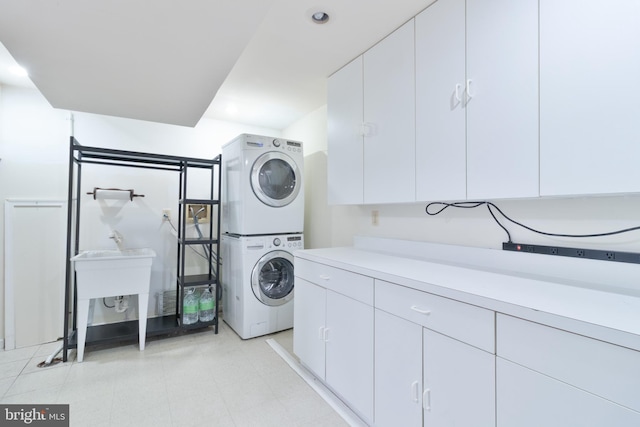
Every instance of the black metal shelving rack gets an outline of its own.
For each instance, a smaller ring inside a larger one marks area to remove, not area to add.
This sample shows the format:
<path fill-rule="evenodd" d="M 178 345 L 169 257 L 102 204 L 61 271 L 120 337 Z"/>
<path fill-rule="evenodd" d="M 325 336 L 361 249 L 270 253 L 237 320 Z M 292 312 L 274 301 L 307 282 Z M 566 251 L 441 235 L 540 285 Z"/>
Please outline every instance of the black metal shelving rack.
<path fill-rule="evenodd" d="M 222 287 L 218 283 L 218 273 L 220 265 L 218 256 L 219 252 L 220 232 L 219 226 L 214 227 L 214 219 L 213 210 L 217 213 L 217 224 L 220 224 L 220 205 L 219 201 L 221 177 L 220 163 L 220 155 L 215 159 L 217 167 L 211 167 L 210 197 L 206 199 L 193 199 L 187 197 L 188 189 L 188 171 L 193 168 L 201 168 L 200 163 L 187 159 L 182 160 L 180 172 L 179 219 L 178 238 L 177 293 L 179 297 L 176 306 L 176 317 L 179 324 L 184 328 L 190 329 L 213 325 L 217 334 L 218 330 L 218 310 Z M 210 288 L 216 299 L 214 319 L 210 322 L 203 322 L 199 321 L 193 324 L 186 325 L 183 321 L 182 307 L 186 288 Z M 209 207 L 209 236 L 197 237 L 187 237 L 186 227 L 189 205 L 203 205 Z M 209 248 L 205 251 L 207 258 L 208 271 L 202 274 L 186 275 L 186 260 L 189 247 L 202 246 Z"/>
<path fill-rule="evenodd" d="M 72 136 L 70 140 L 69 163 L 67 230 L 66 274 L 63 350 L 63 361 L 67 362 L 68 350 L 77 346 L 77 324 L 76 320 L 77 306 L 75 276 L 70 258 L 79 253 L 79 242 L 82 164 L 95 164 L 171 171 L 179 173 L 180 181 L 178 201 L 179 206 L 178 247 L 178 269 L 176 289 L 176 314 L 148 318 L 146 336 L 168 335 L 189 329 L 203 328 L 213 326 L 214 333 L 218 334 L 219 306 L 221 298 L 221 287 L 217 274 L 220 270 L 219 253 L 220 225 L 221 156 L 211 159 L 204 159 L 121 150 L 83 146 Z M 200 322 L 190 325 L 184 325 L 181 318 L 182 301 L 185 287 L 212 287 L 216 299 L 214 320 L 210 322 Z M 87 328 L 86 346 L 111 342 L 134 340 L 138 338 L 138 320 L 133 320 L 93 326 Z M 190 204 L 210 205 L 209 226 L 209 234 L 205 239 L 186 238 L 187 209 Z M 187 171 L 194 168 L 210 170 L 211 180 L 210 199 L 187 199 Z M 208 273 L 194 276 L 184 275 L 186 250 L 189 245 L 204 245 L 208 247 L 209 260 Z"/>

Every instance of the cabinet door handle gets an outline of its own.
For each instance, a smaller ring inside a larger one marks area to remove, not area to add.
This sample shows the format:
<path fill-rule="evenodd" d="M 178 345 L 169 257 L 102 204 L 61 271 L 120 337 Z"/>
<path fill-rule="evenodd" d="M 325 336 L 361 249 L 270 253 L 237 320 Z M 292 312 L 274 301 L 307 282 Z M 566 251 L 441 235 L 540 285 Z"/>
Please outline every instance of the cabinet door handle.
<path fill-rule="evenodd" d="M 412 310 L 421 314 L 426 315 L 428 315 L 432 312 L 429 310 L 421 309 L 421 308 L 415 305 L 413 305 L 412 307 L 411 305 L 411 310 Z"/>
<path fill-rule="evenodd" d="M 331 276 L 323 274 L 319 275 L 320 279 L 325 280 L 327 281 L 331 279 Z"/>
<path fill-rule="evenodd" d="M 466 82 L 466 86 L 465 90 L 467 98 L 467 102 L 474 97 L 473 96 L 471 93 L 470 88 L 472 81 L 471 79 L 467 79 Z"/>
<path fill-rule="evenodd" d="M 426 411 L 431 411 L 430 392 L 431 394 L 430 389 L 425 389 L 423 393 L 423 406 Z"/>
<path fill-rule="evenodd" d="M 366 137 L 370 136 L 372 132 L 372 129 L 370 124 L 368 123 L 362 123 L 361 126 L 360 132 L 361 136 Z"/>
<path fill-rule="evenodd" d="M 318 333 L 318 339 L 322 341 L 324 340 L 324 327 L 320 327 Z"/>
<path fill-rule="evenodd" d="M 420 394 L 419 389 L 419 383 L 418 381 L 414 381 L 411 385 L 411 398 L 415 403 L 419 403 Z"/>
<path fill-rule="evenodd" d="M 460 84 L 456 84 L 455 87 L 455 98 L 458 103 L 460 103 L 462 100 L 459 92 L 461 88 L 461 86 Z"/>
<path fill-rule="evenodd" d="M 368 137 L 375 136 L 377 133 L 377 127 L 376 123 L 366 122 L 361 125 L 361 135 L 364 137 Z"/>
<path fill-rule="evenodd" d="M 323 328 L 323 341 L 325 342 L 329 342 L 329 328 Z"/>

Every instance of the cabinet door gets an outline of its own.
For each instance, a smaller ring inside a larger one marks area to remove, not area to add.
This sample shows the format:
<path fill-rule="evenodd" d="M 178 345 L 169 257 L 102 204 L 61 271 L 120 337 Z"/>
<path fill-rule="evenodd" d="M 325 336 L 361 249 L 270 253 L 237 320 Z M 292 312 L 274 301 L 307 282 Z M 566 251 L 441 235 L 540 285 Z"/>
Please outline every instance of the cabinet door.
<path fill-rule="evenodd" d="M 324 339 L 326 308 L 326 290 L 305 280 L 295 277 L 295 291 L 293 343 L 294 351 L 302 363 L 322 379 L 325 379 L 325 344 Z"/>
<path fill-rule="evenodd" d="M 627 427 L 640 425 L 640 413 L 636 412 L 552 378 L 497 357 L 497 427 L 565 427 L 569 426 L 592 427 L 610 426 Z"/>
<path fill-rule="evenodd" d="M 471 98 L 467 105 L 467 196 L 471 199 L 523 197 L 534 197 L 539 195 L 539 163 L 538 70 L 538 0 L 467 0 L 467 78 Z"/>
<path fill-rule="evenodd" d="M 466 138 L 464 85 L 465 79 L 465 0 L 440 0 L 430 6 L 415 18 L 416 46 L 416 198 L 419 201 L 442 200 L 464 200 L 466 196 Z"/>
<path fill-rule="evenodd" d="M 363 111 L 363 90 L 362 57 L 360 56 L 330 77 L 328 81 L 328 157 L 327 162 L 328 184 L 328 204 L 363 204 L 363 137 L 362 133 Z"/>
<path fill-rule="evenodd" d="M 540 0 L 540 117 L 541 195 L 597 194 L 602 193 L 635 192 L 640 191 L 640 170 L 637 163 L 640 153 L 640 127 L 637 122 L 640 115 L 640 54 L 640 2 L 629 0 L 614 0 L 603 3 L 590 0 Z"/>
<path fill-rule="evenodd" d="M 326 383 L 338 394 L 361 416 L 370 424 L 373 419 L 373 361 L 374 347 L 373 340 L 374 316 L 372 307 L 332 291 L 327 291 L 327 315 L 326 324 L 327 328 L 326 357 Z"/>
<path fill-rule="evenodd" d="M 415 88 L 414 21 L 411 20 L 379 43 L 364 54 L 364 121 L 368 131 L 364 139 L 364 203 L 391 203 L 415 201 Z"/>
<path fill-rule="evenodd" d="M 375 373 L 374 377 L 375 385 L 375 425 L 379 427 L 386 426 L 422 426 L 422 420 L 422 330 L 421 326 L 410 322 L 380 310 L 375 310 Z"/>
<path fill-rule="evenodd" d="M 425 426 L 435 427 L 446 426 L 461 426 L 494 427 L 496 422 L 495 409 L 495 356 L 486 352 L 428 329 L 424 329 L 424 390 L 423 401 Z"/>

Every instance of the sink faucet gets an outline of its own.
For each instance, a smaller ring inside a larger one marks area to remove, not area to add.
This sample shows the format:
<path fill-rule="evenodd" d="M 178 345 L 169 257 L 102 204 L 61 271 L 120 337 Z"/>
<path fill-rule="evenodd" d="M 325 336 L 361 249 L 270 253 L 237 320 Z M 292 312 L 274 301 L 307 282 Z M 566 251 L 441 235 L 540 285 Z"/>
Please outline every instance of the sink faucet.
<path fill-rule="evenodd" d="M 120 250 L 122 250 L 122 249 L 121 245 L 123 241 L 123 237 L 117 230 L 113 230 L 109 238 L 114 240 L 114 241 Z"/>

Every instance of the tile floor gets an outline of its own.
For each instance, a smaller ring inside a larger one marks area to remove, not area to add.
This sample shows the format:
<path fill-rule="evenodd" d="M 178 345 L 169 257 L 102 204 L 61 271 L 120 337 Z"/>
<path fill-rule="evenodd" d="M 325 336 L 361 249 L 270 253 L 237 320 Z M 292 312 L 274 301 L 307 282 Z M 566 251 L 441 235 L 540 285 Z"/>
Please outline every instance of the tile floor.
<path fill-rule="evenodd" d="M 185 426 L 279 426 L 344 426 L 348 425 L 265 341 L 271 337 L 286 350 L 292 353 L 292 330 L 243 341 L 222 321 L 217 336 L 210 330 L 184 335 L 146 340 L 146 349 L 140 353 L 136 342 L 107 347 L 87 347 L 83 363 L 75 362 L 75 351 L 70 352 L 68 362 L 41 368 L 36 367 L 57 347 L 57 343 L 8 351 L 0 351 L 0 403 L 61 403 L 70 404 L 70 425 L 75 427 L 130 426 L 142 427 Z"/>

